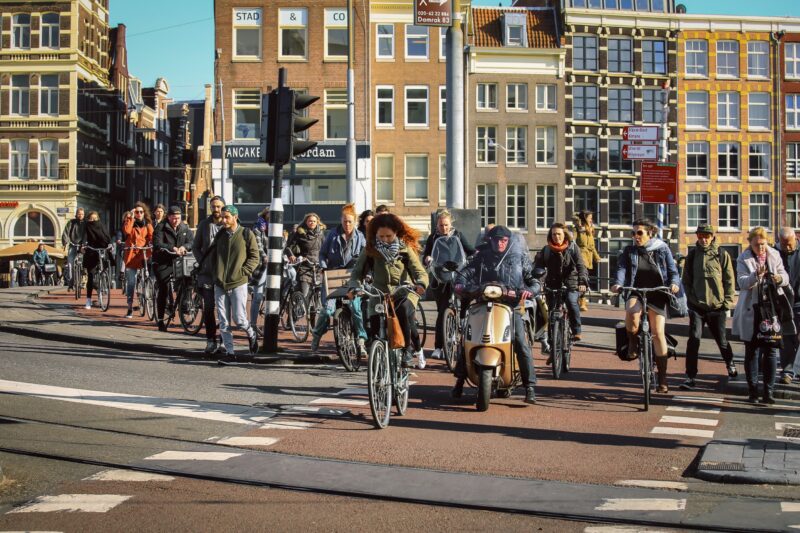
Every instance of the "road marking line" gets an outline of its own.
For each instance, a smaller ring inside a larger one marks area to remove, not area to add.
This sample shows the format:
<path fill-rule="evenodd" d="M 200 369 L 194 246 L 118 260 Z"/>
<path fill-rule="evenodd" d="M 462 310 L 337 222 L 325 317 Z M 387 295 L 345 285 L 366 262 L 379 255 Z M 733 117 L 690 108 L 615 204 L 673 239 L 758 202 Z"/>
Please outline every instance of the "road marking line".
<path fill-rule="evenodd" d="M 180 461 L 184 460 L 195 461 L 225 461 L 243 454 L 238 453 L 216 452 L 195 452 L 173 451 L 166 451 L 145 458 L 145 460 L 171 460 Z"/>
<path fill-rule="evenodd" d="M 266 437 L 231 437 L 217 441 L 217 444 L 232 446 L 270 446 L 278 442 L 281 439 Z"/>
<path fill-rule="evenodd" d="M 791 422 L 775 422 L 775 429 L 779 431 L 782 431 L 788 428 L 800 428 L 800 420 L 797 420 L 799 421 L 793 423 Z"/>
<path fill-rule="evenodd" d="M 310 428 L 316 425 L 317 423 L 293 420 L 275 420 L 259 426 L 259 429 L 280 429 L 301 430 Z"/>
<path fill-rule="evenodd" d="M 721 398 L 708 397 L 696 396 L 674 396 L 672 400 L 683 402 L 711 403 L 714 404 L 721 404 L 725 402 L 725 399 Z"/>
<path fill-rule="evenodd" d="M 129 470 L 112 469 L 99 472 L 93 475 L 83 479 L 83 481 L 110 481 L 133 482 L 164 481 L 173 481 L 175 478 L 171 476 L 146 472 L 142 472 Z"/>
<path fill-rule="evenodd" d="M 719 414 L 721 410 L 717 408 L 712 407 L 706 408 L 691 406 L 670 406 L 665 410 L 676 412 L 702 413 L 707 414 Z"/>
<path fill-rule="evenodd" d="M 673 435 L 694 437 L 710 439 L 714 437 L 714 431 L 702 430 L 686 428 L 676 428 L 655 426 L 650 433 L 655 434 Z"/>
<path fill-rule="evenodd" d="M 309 402 L 309 404 L 317 405 L 322 404 L 338 405 L 359 406 L 364 406 L 369 404 L 368 400 L 343 399 L 339 398 L 318 398 Z"/>
<path fill-rule="evenodd" d="M 247 406 L 237 406 L 225 404 L 206 403 L 183 400 L 100 391 L 96 391 L 0 380 L 0 393 L 4 393 L 77 403 L 174 416 L 193 418 L 241 424 L 256 424 L 267 420 L 275 414 Z"/>
<path fill-rule="evenodd" d="M 659 423 L 663 423 L 686 424 L 690 425 L 713 426 L 718 426 L 718 420 L 712 419 L 695 418 L 691 417 L 671 416 L 662 416 Z"/>
<path fill-rule="evenodd" d="M 783 415 L 774 415 L 776 419 L 777 418 L 788 418 L 794 420 L 796 420 L 799 424 L 800 422 L 800 417 L 795 416 Z"/>
<path fill-rule="evenodd" d="M 650 498 L 605 498 L 602 505 L 595 507 L 596 511 L 683 511 L 686 507 L 686 499 Z"/>
<path fill-rule="evenodd" d="M 42 512 L 40 513 L 64 511 L 73 512 L 105 513 L 132 497 L 123 495 L 81 494 L 64 494 L 56 496 L 40 496 L 31 502 L 10 511 L 8 514 L 15 513 Z"/>
<path fill-rule="evenodd" d="M 327 407 L 297 406 L 284 406 L 280 408 L 283 415 L 290 414 L 319 414 L 325 416 L 342 416 L 350 414 L 352 412 L 347 409 L 339 409 Z"/>
<path fill-rule="evenodd" d="M 654 480 L 622 480 L 615 482 L 615 485 L 620 486 L 624 486 L 646 488 L 670 489 L 684 491 L 688 490 L 688 484 L 681 482 L 664 481 Z"/>
<path fill-rule="evenodd" d="M 781 512 L 800 512 L 800 502 L 781 502 Z"/>
<path fill-rule="evenodd" d="M 368 388 L 349 388 L 341 391 L 336 394 L 339 396 L 368 396 Z"/>
<path fill-rule="evenodd" d="M 639 527 L 613 526 L 590 526 L 584 529 L 584 533 L 669 533 L 665 530 L 643 529 Z"/>
<path fill-rule="evenodd" d="M 779 440 L 784 440 L 789 442 L 800 443 L 800 438 L 790 437 L 785 437 L 781 435 L 779 435 L 775 437 Z"/>

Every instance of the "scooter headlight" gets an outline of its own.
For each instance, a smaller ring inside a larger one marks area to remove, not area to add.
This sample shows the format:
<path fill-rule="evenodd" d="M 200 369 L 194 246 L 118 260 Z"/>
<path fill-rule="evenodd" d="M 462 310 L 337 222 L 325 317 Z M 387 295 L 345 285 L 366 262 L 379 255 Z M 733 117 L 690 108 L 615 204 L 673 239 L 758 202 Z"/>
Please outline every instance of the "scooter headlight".
<path fill-rule="evenodd" d="M 503 342 L 508 342 L 510 339 L 510 327 L 508 326 L 507 325 L 504 331 L 502 339 L 503 339 Z"/>
<path fill-rule="evenodd" d="M 385 313 L 386 309 L 384 305 L 385 304 L 380 303 L 378 305 L 377 303 L 374 307 L 375 312 L 380 314 Z"/>
<path fill-rule="evenodd" d="M 503 292 L 501 287 L 497 285 L 487 285 L 483 291 L 483 297 L 487 299 L 498 299 L 502 296 Z"/>

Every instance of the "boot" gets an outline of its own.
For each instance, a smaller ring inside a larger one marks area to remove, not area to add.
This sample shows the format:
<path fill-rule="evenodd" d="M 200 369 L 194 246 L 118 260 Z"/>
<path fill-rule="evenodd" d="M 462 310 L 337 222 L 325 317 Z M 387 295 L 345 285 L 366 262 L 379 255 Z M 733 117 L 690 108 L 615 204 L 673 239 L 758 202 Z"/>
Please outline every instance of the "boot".
<path fill-rule="evenodd" d="M 764 383 L 763 390 L 763 397 L 761 403 L 769 405 L 776 403 L 773 394 L 773 388 L 766 383 Z"/>
<path fill-rule="evenodd" d="M 657 392 L 665 394 L 669 392 L 667 381 L 667 375 L 668 357 L 656 357 L 655 361 L 657 369 L 657 381 L 658 383 Z"/>
<path fill-rule="evenodd" d="M 757 385 L 750 383 L 748 383 L 749 394 L 748 398 L 748 402 L 753 403 L 754 403 L 758 402 L 759 396 L 758 392 Z"/>
<path fill-rule="evenodd" d="M 588 305 L 588 301 L 585 297 L 581 297 L 580 299 L 579 297 L 579 303 L 580 311 L 585 312 L 589 310 Z"/>
<path fill-rule="evenodd" d="M 535 391 L 533 386 L 527 386 L 526 388 L 526 392 L 524 402 L 528 404 L 535 404 L 536 400 Z"/>
<path fill-rule="evenodd" d="M 461 398 L 463 394 L 463 390 L 465 379 L 463 378 L 458 378 L 451 392 L 451 397 L 455 399 Z"/>
<path fill-rule="evenodd" d="M 638 334 L 634 333 L 628 332 L 628 355 L 627 359 L 631 362 L 639 357 L 639 341 Z"/>

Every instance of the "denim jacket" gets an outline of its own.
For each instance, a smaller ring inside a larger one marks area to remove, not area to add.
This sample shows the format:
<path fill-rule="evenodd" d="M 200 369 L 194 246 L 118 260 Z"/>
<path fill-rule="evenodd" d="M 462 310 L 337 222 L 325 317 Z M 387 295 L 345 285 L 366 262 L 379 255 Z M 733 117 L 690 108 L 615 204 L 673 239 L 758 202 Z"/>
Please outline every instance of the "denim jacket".
<path fill-rule="evenodd" d="M 347 268 L 354 265 L 358 257 L 363 251 L 366 246 L 366 240 L 363 233 L 356 229 L 353 230 L 352 242 L 347 257 L 343 256 L 344 252 L 344 241 L 342 237 L 343 232 L 341 226 L 339 226 L 327 234 L 319 254 L 319 262 L 323 269 L 332 269 Z"/>
<path fill-rule="evenodd" d="M 667 244 L 663 241 L 657 238 L 652 238 L 646 246 L 646 251 L 652 253 L 654 261 L 658 265 L 663 284 L 668 286 L 674 284 L 682 288 L 680 277 L 679 273 L 671 252 Z M 638 265 L 638 255 L 637 246 L 630 245 L 625 247 L 618 257 L 618 265 L 614 284 L 621 286 L 631 286 L 636 276 Z"/>

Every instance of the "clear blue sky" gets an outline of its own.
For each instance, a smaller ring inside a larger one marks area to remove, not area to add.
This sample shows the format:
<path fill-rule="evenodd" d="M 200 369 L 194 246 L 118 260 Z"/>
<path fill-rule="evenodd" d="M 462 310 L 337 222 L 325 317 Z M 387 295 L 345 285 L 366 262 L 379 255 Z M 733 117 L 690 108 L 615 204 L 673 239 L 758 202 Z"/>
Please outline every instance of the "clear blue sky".
<path fill-rule="evenodd" d="M 152 86 L 158 77 L 164 77 L 170 85 L 170 94 L 175 100 L 202 99 L 204 83 L 213 83 L 214 28 L 212 0 L 110 0 L 110 17 L 112 26 L 123 22 L 128 28 L 128 40 L 129 68 L 132 74 L 140 78 L 145 86 Z M 686 5 L 689 13 L 800 17 L 800 0 L 677 0 Z M 511 0 L 473 0 L 473 5 L 495 6 L 499 4 L 510 5 Z"/>

